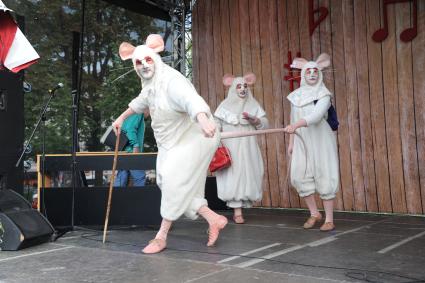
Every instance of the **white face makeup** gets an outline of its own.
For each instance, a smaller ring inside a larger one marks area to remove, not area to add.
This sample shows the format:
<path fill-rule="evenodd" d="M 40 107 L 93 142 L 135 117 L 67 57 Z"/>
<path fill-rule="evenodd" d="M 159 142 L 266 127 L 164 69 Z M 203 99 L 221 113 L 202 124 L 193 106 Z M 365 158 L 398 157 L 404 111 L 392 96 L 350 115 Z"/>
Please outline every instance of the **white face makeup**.
<path fill-rule="evenodd" d="M 248 94 L 248 87 L 247 83 L 238 83 L 236 86 L 236 90 L 239 97 L 241 98 L 245 98 Z"/>
<path fill-rule="evenodd" d="M 304 76 L 305 80 L 308 85 L 313 86 L 316 84 L 317 84 L 319 77 L 319 72 L 317 68 L 307 68 Z"/>
<path fill-rule="evenodd" d="M 143 79 L 148 80 L 152 78 L 155 72 L 155 63 L 153 59 L 149 56 L 147 56 L 142 59 L 141 60 L 137 59 L 135 61 L 136 70 Z"/>

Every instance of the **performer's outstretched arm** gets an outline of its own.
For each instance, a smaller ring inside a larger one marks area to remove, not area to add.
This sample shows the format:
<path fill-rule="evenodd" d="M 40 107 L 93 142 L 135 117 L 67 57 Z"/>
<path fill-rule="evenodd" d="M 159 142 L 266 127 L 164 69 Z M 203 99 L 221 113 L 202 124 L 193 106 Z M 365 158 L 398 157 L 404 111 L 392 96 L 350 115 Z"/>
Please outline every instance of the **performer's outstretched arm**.
<path fill-rule="evenodd" d="M 116 134 L 121 131 L 122 125 L 125 119 L 131 115 L 135 113 L 135 111 L 130 108 L 129 108 L 121 114 L 113 123 L 112 125 L 115 133 Z"/>

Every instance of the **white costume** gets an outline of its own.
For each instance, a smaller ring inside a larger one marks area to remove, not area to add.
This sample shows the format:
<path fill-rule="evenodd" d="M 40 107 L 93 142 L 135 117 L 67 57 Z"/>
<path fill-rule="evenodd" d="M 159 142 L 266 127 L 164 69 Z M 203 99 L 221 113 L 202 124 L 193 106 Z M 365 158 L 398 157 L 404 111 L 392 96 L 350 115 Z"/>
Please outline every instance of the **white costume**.
<path fill-rule="evenodd" d="M 192 84 L 180 73 L 163 63 L 160 57 L 149 47 L 141 45 L 134 50 L 133 60 L 149 56 L 155 61 L 155 73 L 152 79 L 146 81 L 142 80 L 143 88 L 139 96 L 129 103 L 129 107 L 138 114 L 149 108 L 152 119 L 151 125 L 158 145 L 157 169 L 157 183 L 162 192 L 161 209 L 162 218 L 172 221 L 177 219 L 183 214 L 192 219 L 197 218 L 197 212 L 201 206 L 207 205 L 204 195 L 205 184 L 208 166 L 219 143 L 219 135 L 217 134 L 212 138 L 205 137 L 196 121 L 197 114 L 203 112 L 213 119 L 208 106 L 198 94 Z"/>
<path fill-rule="evenodd" d="M 323 76 L 317 63 L 312 61 L 307 63 L 302 67 L 301 76 L 301 87 L 288 95 L 288 99 L 291 103 L 291 125 L 303 118 L 307 123 L 307 127 L 297 128 L 297 133 L 301 135 L 305 143 L 306 151 L 300 139 L 294 135 L 294 143 L 291 164 L 291 182 L 302 198 L 318 192 L 321 198 L 325 200 L 333 199 L 338 189 L 339 177 L 338 152 L 335 133 L 332 130 L 326 120 L 328 110 L 331 104 L 331 93 L 325 86 L 323 82 Z M 307 84 L 305 78 L 305 73 L 308 68 L 319 68 L 319 74 L 318 82 L 313 87 Z M 315 106 L 314 100 L 318 100 Z"/>
<path fill-rule="evenodd" d="M 222 140 L 222 143 L 229 149 L 232 160 L 232 163 L 230 167 L 216 172 L 217 188 L 218 197 L 227 202 L 227 206 L 232 208 L 251 207 L 253 202 L 261 200 L 262 196 L 262 181 L 264 172 L 263 161 L 257 141 L 256 136 L 251 136 L 242 138 Z M 257 129 L 264 129 L 268 127 L 268 121 L 266 117 L 266 113 L 252 95 L 251 91 L 246 87 L 247 95 L 242 98 L 238 96 L 236 86 L 246 84 L 246 79 L 239 77 L 233 80 L 229 89 L 227 98 L 220 104 L 214 114 L 221 127 L 223 132 L 232 131 L 254 131 Z M 256 127 L 243 118 L 242 112 L 246 112 L 250 115 L 258 118 L 260 122 Z"/>

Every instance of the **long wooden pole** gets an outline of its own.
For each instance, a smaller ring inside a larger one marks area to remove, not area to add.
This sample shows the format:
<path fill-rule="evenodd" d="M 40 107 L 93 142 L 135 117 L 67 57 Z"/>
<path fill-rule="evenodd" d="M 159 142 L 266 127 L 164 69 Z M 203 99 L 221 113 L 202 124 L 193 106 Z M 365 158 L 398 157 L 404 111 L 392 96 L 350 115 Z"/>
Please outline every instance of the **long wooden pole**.
<path fill-rule="evenodd" d="M 273 128 L 275 129 L 270 129 L 251 131 L 239 131 L 225 132 L 221 132 L 221 139 L 226 139 L 244 137 L 258 135 L 266 134 L 279 133 L 285 132 L 283 128 Z M 307 148 L 304 140 L 301 135 L 300 135 L 296 132 L 292 133 L 299 138 L 303 146 L 305 153 L 305 164 L 307 165 L 308 157 Z M 287 175 L 287 181 L 289 177 L 290 167 L 290 161 L 289 163 Z M 307 169 L 307 166 L 305 167 L 304 175 L 305 177 Z"/>
<path fill-rule="evenodd" d="M 115 179 L 116 164 L 117 164 L 118 151 L 120 136 L 120 132 L 118 132 L 116 140 L 115 147 L 114 155 L 112 172 L 110 182 L 108 199 L 107 208 L 104 226 L 103 241 L 104 244 L 106 240 L 106 234 L 108 226 L 109 217 L 111 205 L 113 187 Z"/>
<path fill-rule="evenodd" d="M 284 128 L 277 128 L 273 129 L 260 130 L 252 131 L 243 131 L 225 132 L 221 132 L 221 139 L 225 139 L 243 137 L 257 135 L 265 134 L 278 133 L 284 132 Z"/>

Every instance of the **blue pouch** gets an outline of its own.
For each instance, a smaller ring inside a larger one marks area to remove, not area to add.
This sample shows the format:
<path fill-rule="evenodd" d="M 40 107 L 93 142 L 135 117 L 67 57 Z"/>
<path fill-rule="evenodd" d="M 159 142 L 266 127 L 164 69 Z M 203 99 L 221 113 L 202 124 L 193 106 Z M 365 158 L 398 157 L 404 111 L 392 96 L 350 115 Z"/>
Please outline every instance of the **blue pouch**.
<path fill-rule="evenodd" d="M 327 121 L 329 125 L 333 131 L 337 131 L 338 130 L 339 122 L 337 117 L 337 113 L 335 109 L 332 104 L 331 105 L 328 110 L 328 114 Z M 316 104 L 318 100 L 316 100 L 315 99 L 314 104 Z"/>

